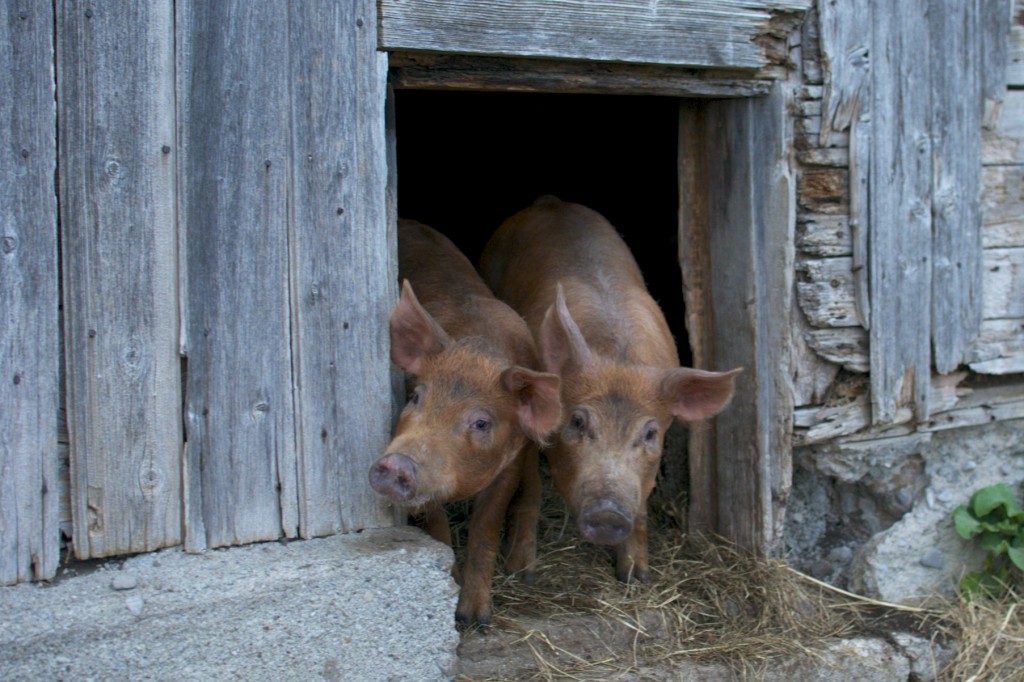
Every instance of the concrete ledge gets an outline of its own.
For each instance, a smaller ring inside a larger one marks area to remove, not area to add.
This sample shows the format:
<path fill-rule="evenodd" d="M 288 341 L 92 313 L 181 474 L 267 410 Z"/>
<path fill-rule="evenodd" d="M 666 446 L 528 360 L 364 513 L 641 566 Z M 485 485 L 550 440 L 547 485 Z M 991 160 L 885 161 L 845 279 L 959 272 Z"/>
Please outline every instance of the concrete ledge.
<path fill-rule="evenodd" d="M 396 528 L 290 543 L 270 543 L 188 555 L 177 549 L 136 556 L 123 562 L 106 564 L 91 573 L 59 580 L 51 586 L 27 585 L 0 588 L 0 680 L 28 680 L 445 680 L 454 675 L 459 637 L 453 622 L 458 590 L 450 576 L 452 551 L 414 528 Z"/>

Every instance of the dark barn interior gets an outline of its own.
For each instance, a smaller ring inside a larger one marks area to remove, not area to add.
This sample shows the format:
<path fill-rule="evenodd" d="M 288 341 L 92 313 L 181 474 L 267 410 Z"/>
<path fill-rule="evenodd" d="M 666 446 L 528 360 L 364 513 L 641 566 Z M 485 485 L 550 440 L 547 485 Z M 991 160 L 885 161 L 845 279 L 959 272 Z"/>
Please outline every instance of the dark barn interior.
<path fill-rule="evenodd" d="M 449 236 L 475 264 L 490 234 L 508 217 L 544 194 L 553 194 L 567 201 L 583 203 L 603 214 L 622 233 L 638 261 L 653 295 L 663 308 L 675 337 L 683 364 L 690 364 L 677 250 L 678 187 L 677 182 L 678 100 L 654 97 L 398 90 L 395 94 L 399 215 L 429 224 Z"/>

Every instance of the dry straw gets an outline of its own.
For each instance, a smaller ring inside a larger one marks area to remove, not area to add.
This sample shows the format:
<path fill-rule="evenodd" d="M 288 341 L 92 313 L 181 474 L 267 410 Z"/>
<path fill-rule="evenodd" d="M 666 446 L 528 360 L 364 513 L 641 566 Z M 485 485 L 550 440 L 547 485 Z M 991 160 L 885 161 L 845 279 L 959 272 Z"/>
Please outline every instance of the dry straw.
<path fill-rule="evenodd" d="M 684 660 L 693 665 L 726 665 L 738 678 L 755 679 L 773 662 L 821 657 L 828 644 L 841 637 L 868 636 L 888 638 L 891 632 L 909 632 L 959 647 L 955 660 L 937 675 L 939 680 L 1024 680 L 1024 615 L 1013 599 L 1003 603 L 966 603 L 960 600 L 936 600 L 925 606 L 905 606 L 868 599 L 825 584 L 788 567 L 781 560 L 750 557 L 720 542 L 715 543 L 684 537 L 679 526 L 681 504 L 654 504 L 650 537 L 650 584 L 627 586 L 615 580 L 611 551 L 581 542 L 562 502 L 547 494 L 540 526 L 537 579 L 533 585 L 499 572 L 494 584 L 492 629 L 514 635 L 529 647 L 535 662 L 534 672 L 518 679 L 637 679 L 635 671 L 652 666 L 671 667 L 673 661 Z M 602 647 L 600 656 L 573 651 L 553 641 L 550 633 L 581 619 L 598 618 L 632 634 L 627 643 Z M 534 626 L 539 621 L 549 624 L 544 629 Z"/>

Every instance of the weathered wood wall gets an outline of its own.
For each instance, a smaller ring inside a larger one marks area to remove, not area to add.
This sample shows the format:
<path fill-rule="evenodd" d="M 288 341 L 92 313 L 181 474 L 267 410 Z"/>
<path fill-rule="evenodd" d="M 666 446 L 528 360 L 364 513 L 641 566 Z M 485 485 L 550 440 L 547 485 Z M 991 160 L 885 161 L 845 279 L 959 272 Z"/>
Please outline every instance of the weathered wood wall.
<path fill-rule="evenodd" d="M 990 97 L 982 140 L 983 180 L 982 210 L 983 218 L 981 239 L 984 249 L 983 321 L 979 337 L 971 348 L 968 359 L 970 369 L 978 373 L 1004 375 L 1024 372 L 1024 3 L 1015 0 L 1007 72 L 1008 89 L 1001 101 Z"/>
<path fill-rule="evenodd" d="M 49 2 L 20 6 L 5 2 L 0 8 L 0 106 L 0 414 L 0 585 L 52 576 L 59 561 L 57 413 L 59 356 L 58 321 L 57 206 L 53 183 L 56 166 L 56 113 L 54 105 L 53 38 L 53 8 Z"/>
<path fill-rule="evenodd" d="M 716 533 L 753 552 L 768 553 L 781 535 L 782 503 L 789 489 L 792 400 L 789 378 L 790 315 L 793 265 L 793 187 L 788 160 L 790 135 L 786 117 L 789 101 L 785 87 L 776 84 L 769 96 L 751 99 L 684 104 L 680 116 L 680 253 L 694 366 L 722 370 L 742 366 L 732 404 L 709 424 L 696 426 L 691 435 L 689 532 Z"/>
<path fill-rule="evenodd" d="M 352 1 L 317 6 L 162 1 L 141 10 L 71 3 L 0 9 L 0 74 L 3 153 L 0 157 L 0 343 L 0 583 L 53 576 L 59 548 L 60 306 L 64 315 L 70 515 L 78 557 L 106 556 L 183 542 L 191 549 L 390 525 L 393 513 L 364 485 L 366 468 L 389 434 L 393 405 L 386 322 L 395 294 L 394 176 L 389 176 L 386 112 L 387 49 L 400 50 L 396 82 L 404 86 L 656 93 L 675 96 L 759 98 L 684 103 L 681 124 L 682 245 L 696 247 L 682 254 L 695 365 L 747 365 L 736 407 L 713 428 L 695 430 L 691 445 L 695 526 L 728 534 L 756 550 L 771 548 L 788 486 L 790 445 L 941 429 L 1024 415 L 1019 383 L 962 391 L 966 374 L 1015 375 L 1024 370 L 1024 71 L 1024 12 L 1018 9 L 1008 50 L 1010 1 L 707 0 L 651 9 L 650 3 Z M 788 110 L 796 112 L 794 149 L 789 148 Z M 820 13 L 801 25 L 803 10 L 814 3 Z M 58 294 L 58 242 L 64 287 Z M 1006 60 L 1012 89 L 1003 96 Z M 803 25 L 800 45 L 786 38 Z M 795 149 L 796 176 L 786 162 Z"/>
<path fill-rule="evenodd" d="M 1012 158 L 1021 144 L 1019 90 L 1005 89 L 1010 13 L 1009 1 L 966 3 L 899 3 L 898 12 L 918 12 L 916 19 L 877 21 L 875 14 L 898 6 L 866 0 L 817 3 L 818 19 L 805 23 L 802 85 L 798 91 L 797 158 L 800 165 L 797 225 L 797 297 L 801 314 L 794 322 L 801 331 L 795 349 L 796 414 L 797 442 L 820 442 L 840 437 L 871 437 L 964 424 L 964 419 L 982 418 L 975 410 L 954 417 L 965 392 L 956 388 L 968 373 L 1007 374 L 1024 372 L 1024 317 L 1019 309 L 1024 296 L 1019 246 L 1023 241 L 1020 161 Z M 887 170 L 902 163 L 901 182 L 916 176 L 916 185 L 893 194 Z M 917 141 L 893 160 L 891 142 L 909 128 L 918 132 L 904 139 Z M 902 59 L 927 68 L 925 74 L 901 69 Z M 897 112 L 893 106 L 917 102 L 912 111 Z M 1000 416 L 1017 413 L 1013 406 L 1001 409 Z M 1005 405 L 1006 394 L 992 399 Z M 891 32 L 904 25 L 902 37 Z"/>
<path fill-rule="evenodd" d="M 386 56 L 376 51 L 376 6 L 368 1 L 324 4 L 313 14 L 301 6 L 239 2 L 178 4 L 179 55 L 181 155 L 180 171 L 185 322 L 183 348 L 189 366 L 185 397 L 186 449 L 184 466 L 186 547 L 198 548 L 298 536 L 305 537 L 391 524 L 392 515 L 364 482 L 370 463 L 389 435 L 393 408 L 386 322 L 396 295 L 393 234 L 389 233 L 385 132 Z"/>
<path fill-rule="evenodd" d="M 428 0 L 381 0 L 381 47 L 387 49 L 479 55 L 573 59 L 589 61 L 669 65 L 756 72 L 761 76 L 785 74 L 788 55 L 787 37 L 802 17 L 809 0 L 702 0 L 698 2 L 652 4 L 644 0 L 620 0 L 598 3 L 583 0 L 565 0 L 556 3 L 545 0 L 452 0 L 441 3 Z"/>
<path fill-rule="evenodd" d="M 60 2 L 53 8 L 3 6 L 0 49 L 4 150 L 0 179 L 3 311 L 0 396 L 0 583 L 52 577 L 58 563 L 61 515 L 71 518 L 74 553 L 83 558 L 138 552 L 181 543 L 193 549 L 294 536 L 306 537 L 393 524 L 394 514 L 365 484 L 366 471 L 389 435 L 394 407 L 386 322 L 397 293 L 385 126 L 387 57 L 378 51 L 375 2 L 323 3 L 315 13 L 298 6 L 243 2 L 195 3 L 165 1 L 137 7 Z M 60 396 L 58 225 L 62 272 L 66 395 Z M 71 485 L 62 482 L 58 440 L 67 441 Z M 60 494 L 70 501 L 68 511 L 57 508 Z"/>

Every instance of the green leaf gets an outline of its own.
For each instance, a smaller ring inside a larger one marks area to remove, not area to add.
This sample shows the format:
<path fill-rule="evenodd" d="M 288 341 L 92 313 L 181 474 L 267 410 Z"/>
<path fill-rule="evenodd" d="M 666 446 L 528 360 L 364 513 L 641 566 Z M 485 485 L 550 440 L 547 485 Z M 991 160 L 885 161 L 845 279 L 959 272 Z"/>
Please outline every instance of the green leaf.
<path fill-rule="evenodd" d="M 953 511 L 953 519 L 957 533 L 964 539 L 970 539 L 982 531 L 982 525 L 969 511 L 966 506 L 960 505 Z"/>
<path fill-rule="evenodd" d="M 1008 519 L 1002 518 L 998 513 L 994 512 L 989 514 L 983 519 L 980 522 L 984 529 L 993 532 L 999 533 L 1005 535 L 1012 536 L 1016 535 L 1019 525 Z"/>
<path fill-rule="evenodd" d="M 1008 556 L 1012 563 L 1020 570 L 1024 571 L 1024 547 L 1008 547 L 1007 552 Z"/>
<path fill-rule="evenodd" d="M 1013 492 L 1007 484 L 999 483 L 981 489 L 975 492 L 970 501 L 970 505 L 975 515 L 979 517 L 984 517 L 1000 506 L 1004 506 L 1006 516 L 1013 516 L 1021 511 L 1017 506 Z"/>
<path fill-rule="evenodd" d="M 985 550 L 995 556 L 1002 554 L 1009 547 L 1009 543 L 1000 533 L 988 532 L 981 536 L 979 545 Z"/>

